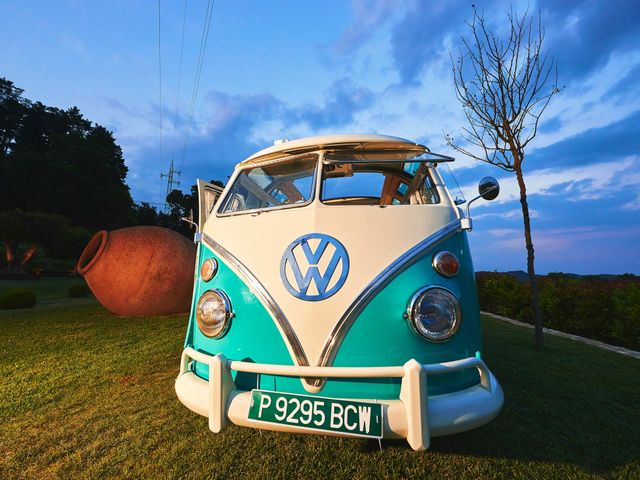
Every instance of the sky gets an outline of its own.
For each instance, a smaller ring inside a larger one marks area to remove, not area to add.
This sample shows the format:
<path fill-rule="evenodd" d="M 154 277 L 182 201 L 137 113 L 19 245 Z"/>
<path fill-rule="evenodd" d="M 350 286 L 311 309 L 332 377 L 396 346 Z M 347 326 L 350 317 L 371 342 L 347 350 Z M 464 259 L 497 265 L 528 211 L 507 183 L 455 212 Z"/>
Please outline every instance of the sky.
<path fill-rule="evenodd" d="M 458 137 L 467 123 L 454 91 L 450 55 L 456 56 L 476 5 L 499 36 L 505 33 L 508 11 L 540 13 L 545 30 L 545 48 L 558 64 L 558 84 L 566 88 L 554 97 L 541 120 L 537 137 L 527 148 L 524 165 L 538 272 L 609 273 L 640 273 L 640 21 L 640 3 L 629 0 L 504 1 L 400 0 L 341 0 L 303 1 L 217 0 L 214 4 L 199 77 L 196 81 L 208 0 L 160 0 L 160 23 L 157 0 L 95 2 L 86 0 L 36 1 L 0 0 L 0 73 L 25 91 L 25 97 L 65 109 L 76 105 L 87 118 L 110 129 L 124 153 L 132 196 L 136 202 L 162 202 L 167 182 L 159 176 L 173 160 L 185 192 L 198 178 L 227 180 L 235 164 L 278 139 L 333 133 L 377 133 L 399 136 L 427 145 L 432 151 L 455 156 L 451 174 L 444 168 L 446 182 L 456 196 L 455 176 L 466 199 L 475 196 L 479 179 L 489 174 L 498 178 L 502 189 L 497 201 L 473 203 L 474 231 L 469 235 L 476 270 L 526 270 L 526 257 L 518 189 L 514 175 L 456 153 L 445 143 L 445 133 Z"/>

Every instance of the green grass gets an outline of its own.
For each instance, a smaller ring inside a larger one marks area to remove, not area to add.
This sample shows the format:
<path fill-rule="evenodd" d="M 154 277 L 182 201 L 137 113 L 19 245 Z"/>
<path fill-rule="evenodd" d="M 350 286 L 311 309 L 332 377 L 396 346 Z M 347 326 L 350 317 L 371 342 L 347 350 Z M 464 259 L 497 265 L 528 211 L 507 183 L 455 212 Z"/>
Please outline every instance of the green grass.
<path fill-rule="evenodd" d="M 547 347 L 541 353 L 533 350 L 531 331 L 490 319 L 483 319 L 486 347 L 485 359 L 502 384 L 506 399 L 504 410 L 497 419 L 482 428 L 462 434 L 433 439 L 430 451 L 414 453 L 404 441 L 385 442 L 381 453 L 376 441 L 260 431 L 230 425 L 220 434 L 209 433 L 206 419 L 193 413 L 179 403 L 173 390 L 186 323 L 185 315 L 137 318 L 114 317 L 95 303 L 74 304 L 0 313 L 0 478 L 101 478 L 105 477 L 150 478 L 411 478 L 640 478 L 640 361 L 559 338 L 546 336 Z"/>

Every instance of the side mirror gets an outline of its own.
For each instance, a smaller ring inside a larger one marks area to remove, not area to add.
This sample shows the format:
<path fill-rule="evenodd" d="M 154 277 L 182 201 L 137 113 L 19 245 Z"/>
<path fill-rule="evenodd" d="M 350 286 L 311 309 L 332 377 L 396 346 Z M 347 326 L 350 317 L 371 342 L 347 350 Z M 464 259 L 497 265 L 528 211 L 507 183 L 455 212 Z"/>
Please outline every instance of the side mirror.
<path fill-rule="evenodd" d="M 479 195 L 472 199 L 467 204 L 466 218 L 461 218 L 461 225 L 463 230 L 472 230 L 472 224 L 470 216 L 470 205 L 475 201 L 482 198 L 488 201 L 494 200 L 498 196 L 500 189 L 498 181 L 492 177 L 485 177 L 480 180 L 478 189 Z"/>
<path fill-rule="evenodd" d="M 488 201 L 494 200 L 498 196 L 500 191 L 500 187 L 498 181 L 493 177 L 483 177 L 479 183 L 478 190 L 480 196 L 484 199 Z"/>
<path fill-rule="evenodd" d="M 198 232 L 198 224 L 194 222 L 193 213 L 193 209 L 190 209 L 188 217 L 182 217 L 179 219 L 195 227 L 196 233 Z"/>

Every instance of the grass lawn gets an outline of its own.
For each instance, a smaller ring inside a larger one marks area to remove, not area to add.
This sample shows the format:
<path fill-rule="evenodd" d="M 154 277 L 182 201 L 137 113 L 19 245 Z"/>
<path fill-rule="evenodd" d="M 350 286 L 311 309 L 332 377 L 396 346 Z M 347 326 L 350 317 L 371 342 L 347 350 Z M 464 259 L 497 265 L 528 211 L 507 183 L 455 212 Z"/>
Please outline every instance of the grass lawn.
<path fill-rule="evenodd" d="M 433 439 L 430 451 L 414 453 L 404 441 L 385 442 L 382 453 L 375 441 L 257 431 L 232 425 L 216 436 L 208 431 L 206 420 L 179 404 L 173 389 L 186 323 L 185 315 L 137 318 L 114 317 L 92 301 L 81 303 L 61 303 L 23 311 L 0 311 L 0 478 L 94 478 L 98 477 L 157 478 L 342 478 L 640 478 L 640 361 L 547 335 L 545 351 L 537 353 L 532 347 L 532 331 L 485 318 L 486 361 L 503 386 L 506 399 L 504 410 L 495 421 L 477 430 L 458 435 Z"/>

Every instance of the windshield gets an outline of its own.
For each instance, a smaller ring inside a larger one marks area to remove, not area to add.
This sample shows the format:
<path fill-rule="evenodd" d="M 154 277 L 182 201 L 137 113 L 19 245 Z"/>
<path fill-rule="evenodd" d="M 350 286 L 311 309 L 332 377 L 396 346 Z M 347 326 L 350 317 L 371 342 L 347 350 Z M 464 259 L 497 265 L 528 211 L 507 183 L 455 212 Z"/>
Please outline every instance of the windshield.
<path fill-rule="evenodd" d="M 399 157 L 383 158 L 359 154 L 349 157 L 345 155 L 335 156 L 327 156 L 322 172 L 322 185 L 321 202 L 330 205 L 396 205 L 437 204 L 440 200 L 426 162 L 412 158 L 406 161 Z"/>
<path fill-rule="evenodd" d="M 314 181 L 317 159 L 317 155 L 303 155 L 284 161 L 280 160 L 276 162 L 243 170 L 239 173 L 227 194 L 219 210 L 219 214 L 225 214 L 280 207 L 299 206 L 309 203 L 313 197 Z"/>

